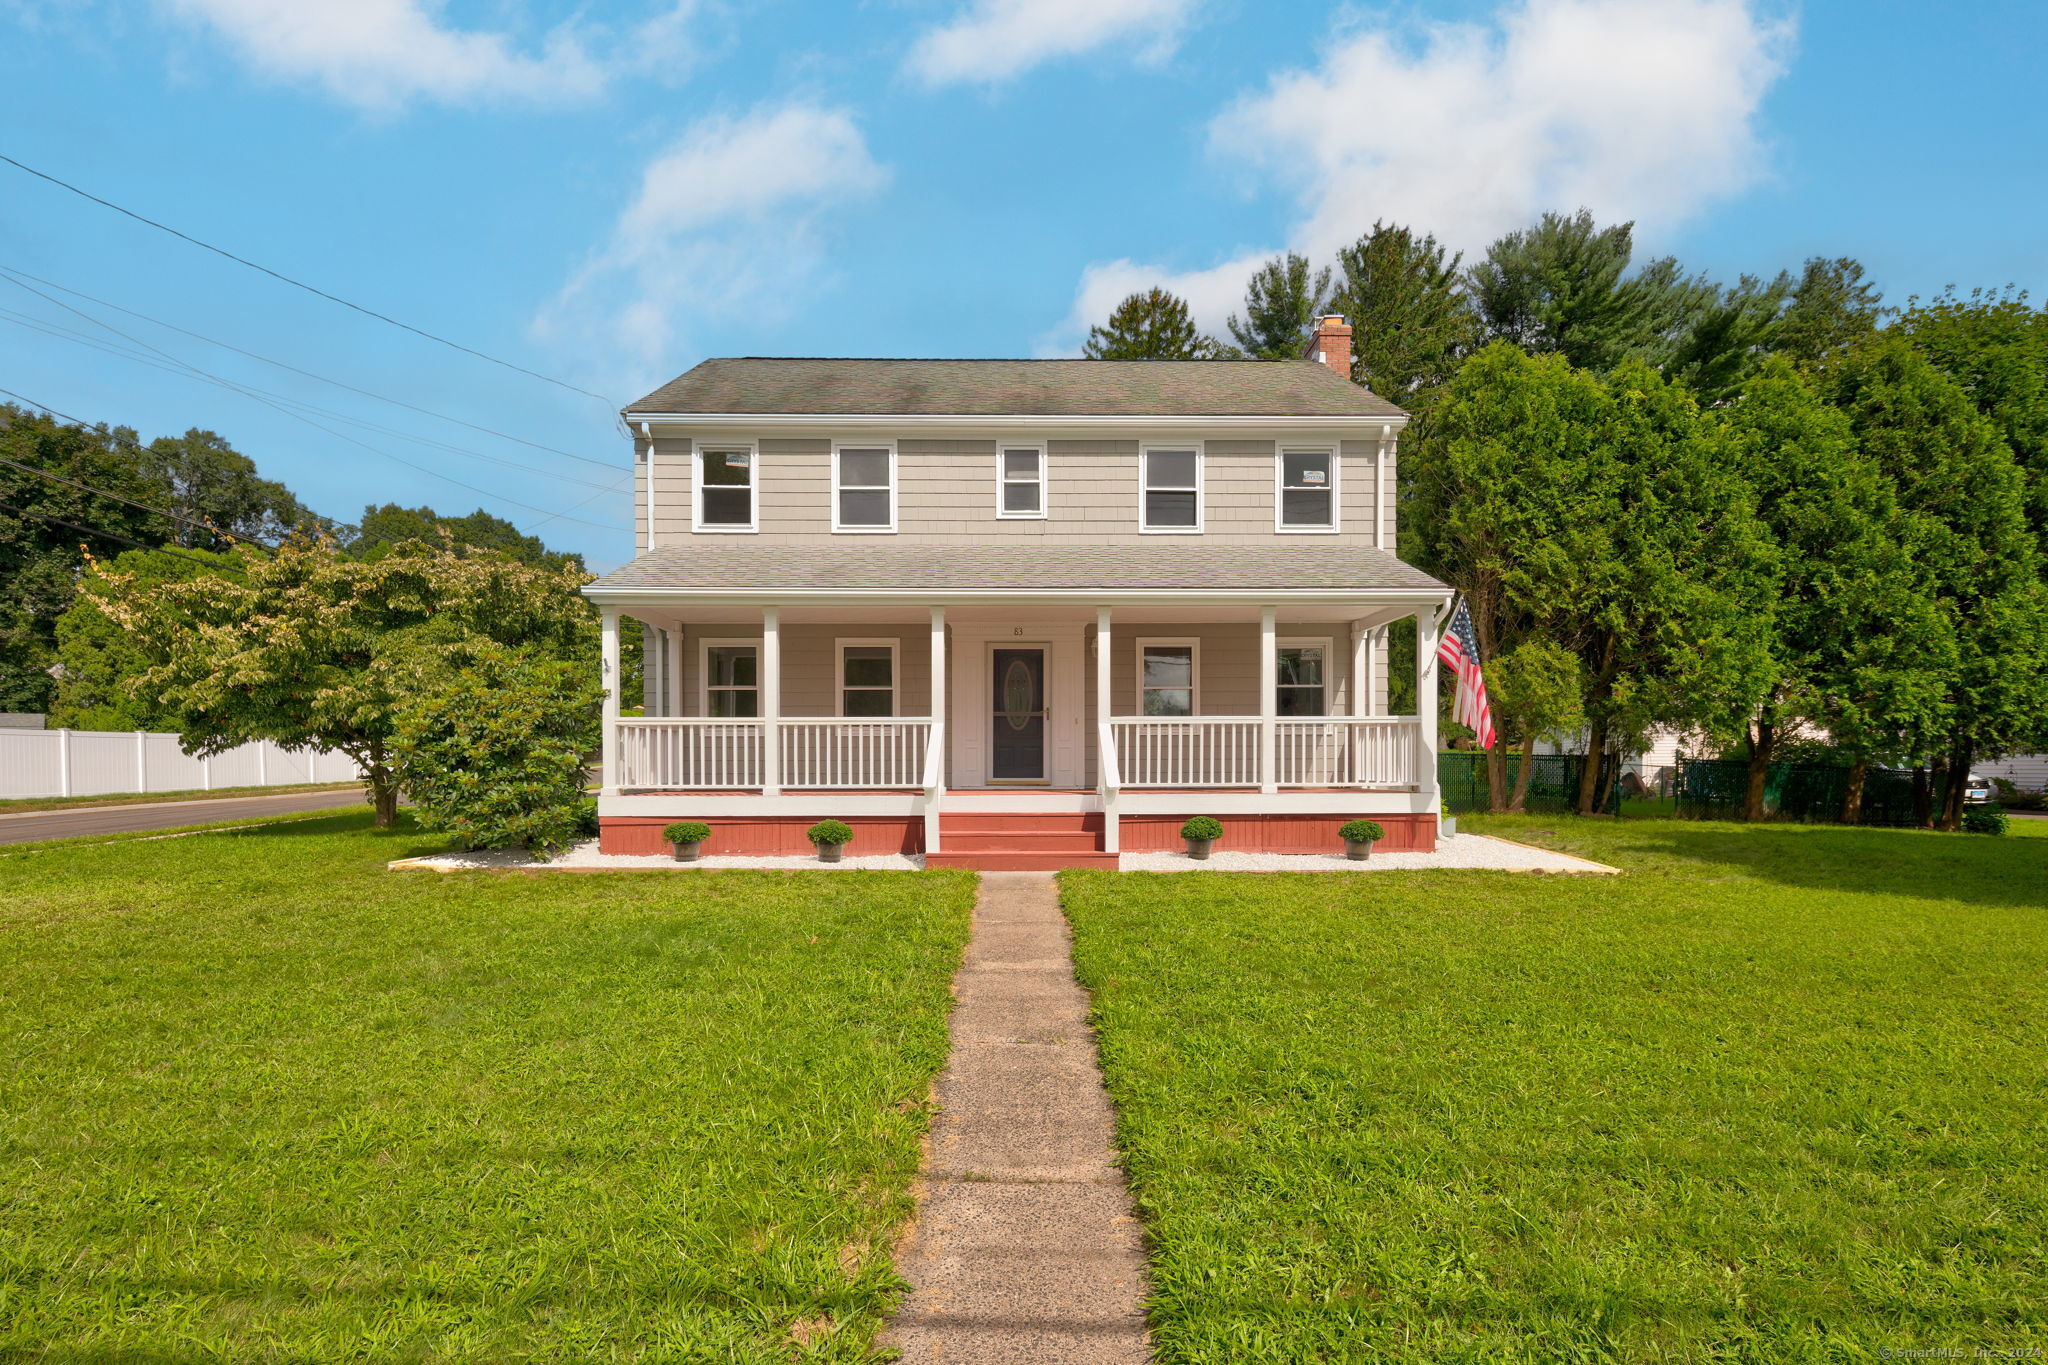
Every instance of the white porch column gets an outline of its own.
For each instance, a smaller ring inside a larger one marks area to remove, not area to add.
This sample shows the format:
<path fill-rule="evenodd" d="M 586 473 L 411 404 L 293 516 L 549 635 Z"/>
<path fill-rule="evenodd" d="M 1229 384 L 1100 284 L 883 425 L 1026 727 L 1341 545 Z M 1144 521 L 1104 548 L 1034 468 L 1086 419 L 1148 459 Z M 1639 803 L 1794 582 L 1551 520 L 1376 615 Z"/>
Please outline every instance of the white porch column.
<path fill-rule="evenodd" d="M 763 796 L 780 795 L 780 767 L 781 663 L 778 607 L 763 607 L 763 631 L 760 661 L 760 706 L 762 722 L 762 768 Z"/>
<path fill-rule="evenodd" d="M 1371 699 L 1376 681 L 1373 675 L 1373 632 L 1368 628 L 1354 622 L 1350 630 L 1350 643 L 1351 647 L 1349 681 L 1350 714 L 1355 718 L 1363 718 L 1371 715 Z"/>
<path fill-rule="evenodd" d="M 680 717 L 685 714 L 683 686 L 683 631 L 680 627 L 668 633 L 668 676 L 670 684 L 668 715 Z"/>
<path fill-rule="evenodd" d="M 1434 797 L 1438 789 L 1436 756 L 1438 744 L 1438 663 L 1436 655 L 1441 623 L 1440 613 L 1434 608 L 1423 608 L 1416 613 L 1417 644 L 1415 667 L 1417 711 L 1418 715 L 1417 768 L 1418 790 Z"/>
<path fill-rule="evenodd" d="M 1260 626 L 1260 787 L 1262 793 L 1277 792 L 1277 643 L 1276 610 L 1273 606 L 1261 607 Z"/>
<path fill-rule="evenodd" d="M 601 609 L 601 682 L 604 690 L 602 722 L 601 793 L 615 796 L 619 790 L 619 744 L 618 723 L 621 706 L 620 693 L 621 680 L 620 657 L 619 612 L 613 606 Z"/>
<path fill-rule="evenodd" d="M 947 738 L 946 733 L 946 694 L 947 684 L 945 613 L 944 607 L 935 606 L 930 609 L 929 666 L 930 681 L 928 713 L 931 719 L 931 744 L 937 756 L 936 789 L 927 789 L 924 812 L 925 832 L 925 849 L 928 854 L 941 851 L 941 797 L 946 779 Z"/>
<path fill-rule="evenodd" d="M 1107 854 L 1120 852 L 1120 816 L 1116 806 L 1117 791 L 1107 790 L 1101 779 L 1105 765 L 1113 761 L 1114 755 L 1101 752 L 1102 747 L 1115 743 L 1113 727 L 1109 724 L 1113 711 L 1112 681 L 1113 671 L 1113 649 L 1112 612 L 1108 606 L 1099 606 L 1097 612 L 1095 693 L 1098 725 L 1096 730 L 1098 787 L 1105 788 L 1106 801 L 1104 813 L 1103 849 Z"/>

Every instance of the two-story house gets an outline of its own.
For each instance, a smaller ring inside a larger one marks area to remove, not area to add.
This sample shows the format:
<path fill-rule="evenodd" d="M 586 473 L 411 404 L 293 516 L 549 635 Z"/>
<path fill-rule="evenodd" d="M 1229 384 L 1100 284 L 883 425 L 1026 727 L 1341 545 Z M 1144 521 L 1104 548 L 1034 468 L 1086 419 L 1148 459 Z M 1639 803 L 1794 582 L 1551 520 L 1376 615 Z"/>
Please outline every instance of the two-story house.
<path fill-rule="evenodd" d="M 1183 819 L 1209 813 L 1224 823 L 1226 849 L 1331 852 L 1342 821 L 1365 814 L 1385 827 L 1390 849 L 1433 849 L 1436 832 L 1435 640 L 1451 591 L 1395 557 L 1395 456 L 1406 414 L 1348 379 L 1351 329 L 1332 317 L 1319 324 L 1310 359 L 1285 363 L 731 358 L 708 360 L 625 410 L 638 460 L 638 557 L 584 590 L 603 610 L 606 711 L 600 820 L 607 852 L 661 852 L 661 826 L 688 817 L 714 827 L 707 853 L 805 853 L 805 828 L 828 815 L 855 827 L 854 852 L 924 852 L 928 865 L 1031 868 L 1113 863 L 1117 851 L 1175 848 Z M 1417 618 L 1419 715 L 1387 715 L 1388 624 Z M 620 717 L 618 622 L 623 613 L 645 623 L 644 716 Z"/>

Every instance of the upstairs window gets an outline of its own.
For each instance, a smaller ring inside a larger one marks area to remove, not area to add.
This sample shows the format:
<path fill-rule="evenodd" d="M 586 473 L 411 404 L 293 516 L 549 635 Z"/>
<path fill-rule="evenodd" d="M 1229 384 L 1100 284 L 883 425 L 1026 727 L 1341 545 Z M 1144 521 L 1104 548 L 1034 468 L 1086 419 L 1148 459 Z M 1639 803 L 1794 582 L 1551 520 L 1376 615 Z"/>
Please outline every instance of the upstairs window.
<path fill-rule="evenodd" d="M 714 718 L 754 718 L 760 715 L 759 646 L 753 643 L 706 640 L 703 647 L 704 715 Z"/>
<path fill-rule="evenodd" d="M 1152 717 L 1183 717 L 1197 714 L 1198 694 L 1199 641 L 1142 639 L 1137 642 L 1138 654 L 1139 714 Z"/>
<path fill-rule="evenodd" d="M 893 446 L 848 446 L 834 447 L 834 531 L 883 533 L 895 531 L 896 504 L 895 487 L 895 452 Z"/>
<path fill-rule="evenodd" d="M 1045 476 L 1046 452 L 1042 446 L 1004 446 L 999 449 L 998 478 L 998 516 L 1002 518 L 1042 518 L 1046 516 Z"/>
<path fill-rule="evenodd" d="M 840 675 L 840 715 L 847 717 L 893 717 L 896 713 L 897 642 L 893 640 L 840 640 L 839 645 Z"/>
<path fill-rule="evenodd" d="M 1333 451 L 1325 449 L 1285 449 L 1278 454 L 1278 529 L 1285 531 L 1332 531 L 1337 529 L 1335 475 L 1336 463 Z"/>
<path fill-rule="evenodd" d="M 1279 717 L 1320 717 L 1328 714 L 1326 665 L 1329 646 L 1323 641 L 1280 641 L 1277 650 L 1275 711 Z"/>
<path fill-rule="evenodd" d="M 1198 533 L 1202 527 L 1201 455 L 1199 448 L 1175 447 L 1147 447 L 1141 452 L 1142 514 L 1141 530 L 1145 532 Z"/>
<path fill-rule="evenodd" d="M 755 491 L 756 459 L 751 447 L 704 447 L 698 454 L 698 489 L 695 530 L 704 531 L 750 532 L 755 530 Z"/>

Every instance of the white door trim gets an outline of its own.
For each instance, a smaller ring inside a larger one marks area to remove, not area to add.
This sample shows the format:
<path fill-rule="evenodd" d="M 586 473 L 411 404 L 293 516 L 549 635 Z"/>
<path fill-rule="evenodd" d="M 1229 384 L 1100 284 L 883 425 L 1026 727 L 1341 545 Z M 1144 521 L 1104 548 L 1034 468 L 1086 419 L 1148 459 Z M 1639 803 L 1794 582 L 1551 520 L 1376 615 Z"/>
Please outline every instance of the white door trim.
<path fill-rule="evenodd" d="M 1026 645 L 1047 649 L 1046 690 L 1050 717 L 1047 729 L 1047 783 L 1054 788 L 1080 788 L 1085 782 L 1084 718 L 1087 657 L 1083 622 L 1015 627 L 995 623 L 949 622 L 951 691 L 950 723 L 947 728 L 951 762 L 951 786 L 958 789 L 988 789 L 989 745 L 993 717 L 990 666 L 991 651 L 995 646 Z M 1021 784 L 1003 783 L 992 790 L 1014 790 Z"/>

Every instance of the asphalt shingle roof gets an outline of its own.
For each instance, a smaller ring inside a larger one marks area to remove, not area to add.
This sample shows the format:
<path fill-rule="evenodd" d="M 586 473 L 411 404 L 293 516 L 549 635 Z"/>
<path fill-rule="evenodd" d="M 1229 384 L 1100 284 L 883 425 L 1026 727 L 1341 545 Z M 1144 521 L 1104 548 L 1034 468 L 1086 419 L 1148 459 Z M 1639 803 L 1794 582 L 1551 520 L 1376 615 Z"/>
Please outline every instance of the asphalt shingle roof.
<path fill-rule="evenodd" d="M 1398 417 L 1402 410 L 1318 362 L 856 359 L 743 357 L 710 359 L 629 406 L 628 415 L 707 413 L 816 415 L 1147 416 Z"/>
<path fill-rule="evenodd" d="M 597 591 L 614 588 L 667 588 L 683 590 L 866 589 L 881 591 L 929 589 L 1161 591 L 1248 590 L 1445 590 L 1445 585 L 1382 550 L 1340 545 L 1232 545 L 1161 541 L 1140 545 L 1039 546 L 993 545 L 929 546 L 877 544 L 875 537 L 844 544 L 770 545 L 706 536 L 646 553 L 590 586 Z"/>

